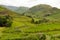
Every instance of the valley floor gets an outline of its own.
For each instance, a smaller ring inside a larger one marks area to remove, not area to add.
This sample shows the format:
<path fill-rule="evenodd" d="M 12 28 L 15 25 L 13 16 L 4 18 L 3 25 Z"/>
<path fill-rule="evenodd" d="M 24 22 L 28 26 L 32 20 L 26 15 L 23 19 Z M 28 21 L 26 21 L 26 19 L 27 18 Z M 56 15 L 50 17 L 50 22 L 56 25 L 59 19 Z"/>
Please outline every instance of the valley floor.
<path fill-rule="evenodd" d="M 41 23 L 41 24 L 32 24 L 30 21 L 32 20 L 30 18 L 22 16 L 18 18 L 16 17 L 14 18 L 13 23 L 11 27 L 7 28 L 6 27 L 2 27 L 0 28 L 0 40 L 60 40 L 60 23 L 57 23 L 57 22 L 56 23 Z M 42 37 L 43 37 L 43 38 Z M 42 39 L 41 39 L 42 38 Z"/>

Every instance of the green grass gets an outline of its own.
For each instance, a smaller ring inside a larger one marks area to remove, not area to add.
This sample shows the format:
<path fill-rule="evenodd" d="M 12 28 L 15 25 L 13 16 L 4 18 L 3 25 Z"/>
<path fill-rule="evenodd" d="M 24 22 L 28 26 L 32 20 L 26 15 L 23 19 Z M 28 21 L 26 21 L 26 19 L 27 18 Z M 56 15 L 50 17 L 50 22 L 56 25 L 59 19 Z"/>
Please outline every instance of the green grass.
<path fill-rule="evenodd" d="M 53 20 L 53 21 L 46 23 L 35 24 L 31 23 L 32 18 L 31 18 L 24 16 L 19 15 L 14 12 L 13 12 L 9 10 L 8 11 L 7 15 L 8 14 L 10 14 L 10 15 L 13 19 L 13 21 L 12 26 L 8 28 L 4 27 L 0 27 L 0 40 L 39 40 L 40 34 L 42 34 L 42 33 L 46 35 L 52 36 L 55 35 L 60 34 L 60 20 L 59 22 L 60 18 L 59 20 L 60 15 L 59 17 L 60 14 L 57 14 L 47 17 L 48 18 L 52 20 Z M 1 8 L 0 6 L 0 11 L 1 11 L 5 12 L 3 11 L 8 9 L 3 8 Z M 56 21 L 55 23 L 54 20 L 56 19 L 56 15 L 58 18 L 58 22 Z M 35 17 L 35 21 L 37 21 L 42 18 L 36 19 Z M 43 15 L 42 12 L 41 15 Z M 56 39 L 58 39 L 57 37 Z M 37 15 L 37 14 L 36 13 L 36 15 Z M 39 35 L 39 36 L 38 37 L 38 35 Z"/>
<path fill-rule="evenodd" d="M 28 36 L 29 37 L 29 35 L 33 34 L 32 35 L 35 34 L 35 35 L 40 33 L 43 33 L 47 35 L 48 34 L 48 35 L 60 34 L 60 23 L 57 22 L 53 23 L 51 22 L 51 23 L 33 24 L 31 23 L 31 19 L 26 17 L 23 17 L 23 16 L 20 17 L 19 18 L 14 18 L 12 25 L 10 28 L 1 28 L 0 30 L 2 30 L 0 31 L 1 33 L 0 34 L 1 36 L 0 37 L 1 37 L 1 40 L 5 40 L 5 39 L 19 39 L 19 38 L 21 39 Z M 57 29 L 59 29 L 58 31 Z M 54 31 L 53 31 L 54 30 Z M 57 30 L 57 31 L 56 30 Z"/>

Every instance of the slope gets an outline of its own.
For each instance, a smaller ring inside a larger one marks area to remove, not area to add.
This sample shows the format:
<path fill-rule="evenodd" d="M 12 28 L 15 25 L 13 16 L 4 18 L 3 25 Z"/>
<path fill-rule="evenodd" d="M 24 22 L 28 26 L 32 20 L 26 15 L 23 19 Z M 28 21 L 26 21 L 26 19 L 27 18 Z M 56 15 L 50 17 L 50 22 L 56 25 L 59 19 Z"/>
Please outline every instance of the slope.
<path fill-rule="evenodd" d="M 13 6 L 1 5 L 4 7 L 17 13 L 20 13 L 21 14 L 25 12 L 30 8 L 27 7 L 21 7 L 23 6 L 19 7 Z"/>
<path fill-rule="evenodd" d="M 40 39 L 42 40 L 40 37 L 41 37 L 41 34 L 45 34 L 45 35 L 48 35 L 51 36 L 52 39 L 49 39 L 51 40 L 55 38 L 52 38 L 54 34 L 55 35 L 55 34 L 60 34 L 60 23 L 59 22 L 55 22 L 56 23 L 52 22 L 52 23 L 47 22 L 47 23 L 41 23 L 41 24 L 33 24 L 33 23 L 31 23 L 31 20 L 32 18 L 30 18 L 26 16 L 23 16 L 15 13 L 16 13 L 10 10 L 6 9 L 5 7 L 0 6 L 0 11 L 5 13 L 6 12 L 6 14 L 8 14 L 11 15 L 11 17 L 13 17 L 13 23 L 12 23 L 12 26 L 8 28 L 4 28 L 2 29 L 0 28 L 0 40 L 39 40 Z M 60 17 L 58 15 L 60 15 L 59 13 L 60 13 L 58 10 L 58 9 L 56 11 L 54 7 L 54 10 L 53 10 L 54 12 L 50 15 L 49 16 L 46 16 L 46 18 L 49 18 L 50 19 L 52 18 L 52 19 L 56 17 Z M 40 10 L 37 11 L 37 12 L 34 11 L 34 13 L 36 13 L 36 14 L 34 14 L 36 16 L 37 13 L 39 11 L 39 13 L 38 13 L 39 17 L 45 17 L 43 14 L 45 14 L 45 13 L 41 13 L 43 16 L 40 15 Z M 55 17 L 52 16 L 57 15 Z M 4 11 L 7 10 L 7 11 Z M 34 10 L 36 10 L 34 9 Z M 52 17 L 50 18 L 50 17 Z M 39 9 L 39 8 L 38 9 Z M 43 10 L 42 10 L 43 11 Z M 48 10 L 47 10 L 48 11 Z M 28 13 L 29 14 L 29 13 Z M 56 14 L 57 13 L 57 14 Z M 33 15 L 32 15 L 33 16 Z M 44 37 L 45 37 L 45 36 Z"/>

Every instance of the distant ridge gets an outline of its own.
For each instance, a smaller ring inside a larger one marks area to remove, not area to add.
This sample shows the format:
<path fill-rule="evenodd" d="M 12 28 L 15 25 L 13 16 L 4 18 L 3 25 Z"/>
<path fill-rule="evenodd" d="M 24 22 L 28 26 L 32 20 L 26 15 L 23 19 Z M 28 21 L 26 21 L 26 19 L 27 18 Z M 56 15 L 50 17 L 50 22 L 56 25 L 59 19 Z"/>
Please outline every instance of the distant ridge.
<path fill-rule="evenodd" d="M 1 5 L 4 6 L 6 8 L 11 10 L 17 13 L 23 13 L 29 9 L 28 7 L 22 7 L 24 6 L 18 7 L 13 6 Z"/>

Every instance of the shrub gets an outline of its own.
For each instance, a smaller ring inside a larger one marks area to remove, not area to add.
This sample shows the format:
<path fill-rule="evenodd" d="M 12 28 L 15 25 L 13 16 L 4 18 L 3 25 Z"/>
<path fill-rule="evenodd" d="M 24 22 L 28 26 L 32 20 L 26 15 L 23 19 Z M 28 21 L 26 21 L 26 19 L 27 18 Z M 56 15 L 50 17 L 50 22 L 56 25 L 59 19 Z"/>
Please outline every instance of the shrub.
<path fill-rule="evenodd" d="M 35 20 L 32 18 L 31 23 L 34 23 Z"/>
<path fill-rule="evenodd" d="M 10 27 L 12 23 L 12 18 L 8 15 L 4 15 L 6 16 L 0 16 L 0 26 L 2 27 L 6 26 L 4 27 Z"/>

